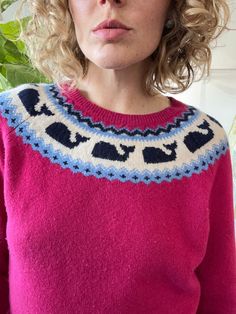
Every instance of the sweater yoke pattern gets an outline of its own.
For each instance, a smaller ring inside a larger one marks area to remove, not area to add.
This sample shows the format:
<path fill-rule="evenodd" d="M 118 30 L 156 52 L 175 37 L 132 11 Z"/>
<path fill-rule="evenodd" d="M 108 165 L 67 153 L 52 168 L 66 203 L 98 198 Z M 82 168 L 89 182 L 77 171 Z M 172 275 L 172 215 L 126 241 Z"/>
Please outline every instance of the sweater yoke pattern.
<path fill-rule="evenodd" d="M 101 122 L 94 121 L 91 117 L 84 115 L 82 111 L 73 109 L 72 105 L 66 99 L 55 84 L 39 83 L 41 84 L 27 83 L 13 89 L 14 93 L 6 91 L 1 94 L 0 110 L 8 123 L 23 140 L 44 157 L 49 158 L 51 162 L 69 169 L 75 174 L 79 172 L 86 176 L 92 175 L 98 178 L 105 178 L 109 180 L 117 179 L 122 182 L 130 181 L 134 183 L 144 182 L 146 185 L 152 182 L 159 183 L 192 176 L 194 172 L 198 174 L 205 170 L 225 153 L 229 147 L 228 139 L 221 124 L 217 120 L 193 106 L 186 105 L 186 110 L 176 117 L 174 121 L 161 125 L 143 130 L 136 128 L 130 130 L 124 126 L 119 128 L 113 125 L 106 126 Z"/>

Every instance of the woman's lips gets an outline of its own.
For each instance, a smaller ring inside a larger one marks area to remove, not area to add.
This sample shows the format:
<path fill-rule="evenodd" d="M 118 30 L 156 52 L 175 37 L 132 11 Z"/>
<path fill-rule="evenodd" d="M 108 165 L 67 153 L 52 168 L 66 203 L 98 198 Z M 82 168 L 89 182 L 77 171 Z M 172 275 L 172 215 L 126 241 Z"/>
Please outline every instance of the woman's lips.
<path fill-rule="evenodd" d="M 102 39 L 107 40 L 111 40 L 119 38 L 125 35 L 130 31 L 129 29 L 117 28 L 102 28 L 104 29 L 100 29 L 93 31 L 94 35 Z"/>

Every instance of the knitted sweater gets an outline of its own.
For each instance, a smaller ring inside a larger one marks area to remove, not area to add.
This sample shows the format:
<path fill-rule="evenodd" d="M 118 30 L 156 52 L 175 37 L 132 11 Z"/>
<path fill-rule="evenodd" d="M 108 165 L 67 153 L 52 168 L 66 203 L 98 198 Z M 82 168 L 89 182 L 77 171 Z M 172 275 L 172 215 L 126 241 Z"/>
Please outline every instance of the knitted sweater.
<path fill-rule="evenodd" d="M 227 135 L 223 127 L 216 119 L 200 110 L 170 97 L 171 106 L 158 112 L 140 115 L 116 113 L 93 103 L 77 90 L 61 89 L 57 84 L 33 83 L 19 86 L 0 93 L 0 314 L 196 314 L 236 314 L 236 261 L 231 157 Z"/>

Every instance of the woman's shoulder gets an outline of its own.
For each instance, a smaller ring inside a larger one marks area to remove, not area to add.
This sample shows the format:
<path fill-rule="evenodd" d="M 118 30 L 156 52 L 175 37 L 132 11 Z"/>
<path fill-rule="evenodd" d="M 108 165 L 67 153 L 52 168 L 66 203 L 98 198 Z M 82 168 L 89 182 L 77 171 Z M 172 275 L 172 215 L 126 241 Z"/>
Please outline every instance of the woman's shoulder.
<path fill-rule="evenodd" d="M 228 136 L 226 130 L 223 125 L 220 121 L 216 116 L 216 115 L 211 114 L 204 110 L 196 106 L 192 105 L 188 103 L 181 102 L 180 100 L 175 100 L 178 102 L 184 104 L 187 110 L 185 110 L 185 116 L 189 115 L 188 120 L 190 121 L 189 126 L 190 127 L 188 131 L 192 134 L 191 131 L 193 128 L 195 132 L 200 133 L 208 134 L 211 138 L 214 138 L 219 140 L 223 139 L 228 138 Z"/>
<path fill-rule="evenodd" d="M 43 92 L 45 88 L 45 86 L 49 86 L 51 84 L 47 83 L 25 83 L 19 85 L 0 92 L 0 118 L 4 117 L 8 119 L 9 113 L 15 111 L 15 107 L 20 109 L 23 105 L 23 108 L 27 111 L 29 111 L 32 106 L 32 104 L 36 105 L 44 95 Z"/>
<path fill-rule="evenodd" d="M 10 105 L 17 105 L 18 102 L 23 102 L 24 100 L 31 99 L 31 101 L 33 97 L 39 97 L 43 90 L 46 85 L 51 85 L 47 83 L 25 83 L 19 85 L 0 92 L 0 112 L 7 104 Z"/>
<path fill-rule="evenodd" d="M 30 96 L 33 89 L 39 92 L 47 85 L 50 85 L 50 83 L 24 83 L 13 87 L 9 88 L 0 92 L 0 102 L 7 101 L 9 101 L 9 99 L 15 98 L 22 94 L 26 95 Z"/>
<path fill-rule="evenodd" d="M 194 106 L 188 105 L 188 107 L 193 109 L 195 112 L 194 118 L 188 130 L 184 139 L 185 143 L 189 143 L 190 147 L 192 147 L 192 151 L 200 146 L 202 148 L 198 154 L 200 157 L 207 158 L 207 163 L 213 166 L 218 164 L 217 160 L 221 160 L 224 155 L 230 155 L 230 148 L 228 135 L 223 125 L 218 118 L 214 114 L 210 114 L 206 111 Z"/>
<path fill-rule="evenodd" d="M 43 92 L 46 85 L 48 86 L 51 84 L 45 83 L 25 83 L 5 90 L 0 92 L 0 132 L 6 134 L 11 132 L 10 128 L 16 128 L 22 121 L 26 120 L 29 116 L 33 115 L 35 111 L 34 109 L 37 104 L 39 104 L 41 99 L 45 100 L 45 95 Z"/>

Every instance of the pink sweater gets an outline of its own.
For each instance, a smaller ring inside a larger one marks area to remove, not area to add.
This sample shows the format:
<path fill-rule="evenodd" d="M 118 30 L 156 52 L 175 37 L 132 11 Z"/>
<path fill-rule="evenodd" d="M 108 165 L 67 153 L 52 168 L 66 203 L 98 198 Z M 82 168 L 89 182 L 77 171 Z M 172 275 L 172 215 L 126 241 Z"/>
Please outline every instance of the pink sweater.
<path fill-rule="evenodd" d="M 55 84 L 24 84 L 0 94 L 0 314 L 211 314 L 236 314 L 236 260 L 231 157 L 226 132 L 218 121 L 201 110 L 170 97 L 171 106 L 159 112 L 142 115 L 131 115 L 112 112 L 88 100 L 77 90 L 70 92 L 61 89 Z"/>

